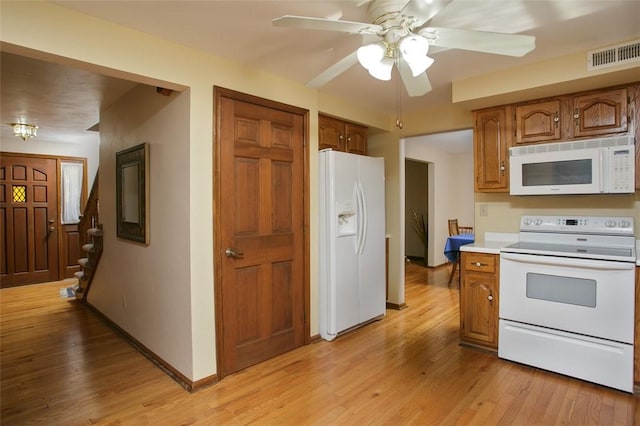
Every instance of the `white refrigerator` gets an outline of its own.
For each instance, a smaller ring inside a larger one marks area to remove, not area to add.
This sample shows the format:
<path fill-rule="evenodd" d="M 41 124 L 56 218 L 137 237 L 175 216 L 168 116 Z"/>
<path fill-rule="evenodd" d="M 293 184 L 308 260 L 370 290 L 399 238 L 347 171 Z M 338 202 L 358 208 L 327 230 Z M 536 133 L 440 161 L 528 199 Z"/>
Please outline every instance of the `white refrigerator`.
<path fill-rule="evenodd" d="M 385 211 L 384 180 L 384 159 L 328 150 L 324 150 L 319 153 L 320 230 L 319 289 L 319 330 L 322 338 L 331 341 L 339 334 L 385 315 L 386 306 Z"/>

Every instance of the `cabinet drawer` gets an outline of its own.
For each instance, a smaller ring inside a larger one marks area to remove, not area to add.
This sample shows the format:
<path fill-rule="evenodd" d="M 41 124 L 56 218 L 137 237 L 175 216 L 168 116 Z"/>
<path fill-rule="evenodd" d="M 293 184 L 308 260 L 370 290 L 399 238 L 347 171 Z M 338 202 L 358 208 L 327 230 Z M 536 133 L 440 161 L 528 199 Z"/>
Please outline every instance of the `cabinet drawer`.
<path fill-rule="evenodd" d="M 462 258 L 463 266 L 464 270 L 469 271 L 492 273 L 496 272 L 496 256 L 492 254 L 479 253 L 463 252 Z"/>

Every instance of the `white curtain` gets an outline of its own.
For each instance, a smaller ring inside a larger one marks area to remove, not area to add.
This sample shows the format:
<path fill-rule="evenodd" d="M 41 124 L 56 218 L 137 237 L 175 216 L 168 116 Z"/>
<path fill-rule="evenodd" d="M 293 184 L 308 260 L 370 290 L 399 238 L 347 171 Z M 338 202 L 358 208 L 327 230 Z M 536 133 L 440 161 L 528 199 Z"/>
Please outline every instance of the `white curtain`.
<path fill-rule="evenodd" d="M 81 213 L 81 200 L 83 177 L 83 163 L 62 163 L 61 165 L 61 197 L 62 201 L 61 212 L 61 224 L 74 224 L 79 222 Z"/>

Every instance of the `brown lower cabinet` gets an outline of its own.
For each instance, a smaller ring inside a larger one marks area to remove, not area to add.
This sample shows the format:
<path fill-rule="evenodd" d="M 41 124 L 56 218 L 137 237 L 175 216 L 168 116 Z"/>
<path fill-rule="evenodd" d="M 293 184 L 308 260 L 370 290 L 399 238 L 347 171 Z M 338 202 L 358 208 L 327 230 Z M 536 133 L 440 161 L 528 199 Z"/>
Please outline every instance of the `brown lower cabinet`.
<path fill-rule="evenodd" d="M 460 322 L 461 343 L 496 351 L 498 346 L 498 317 L 499 295 L 499 256 L 494 254 L 467 252 L 462 251 L 461 256 Z"/>

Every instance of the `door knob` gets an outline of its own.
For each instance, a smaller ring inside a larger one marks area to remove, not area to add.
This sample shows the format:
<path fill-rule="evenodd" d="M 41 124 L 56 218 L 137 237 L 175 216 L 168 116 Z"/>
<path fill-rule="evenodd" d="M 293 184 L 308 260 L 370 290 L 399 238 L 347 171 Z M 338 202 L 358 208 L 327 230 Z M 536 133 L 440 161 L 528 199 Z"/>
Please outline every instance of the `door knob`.
<path fill-rule="evenodd" d="M 225 255 L 228 257 L 239 258 L 243 258 L 243 253 L 239 253 L 235 252 L 232 248 L 227 248 L 225 251 Z"/>

